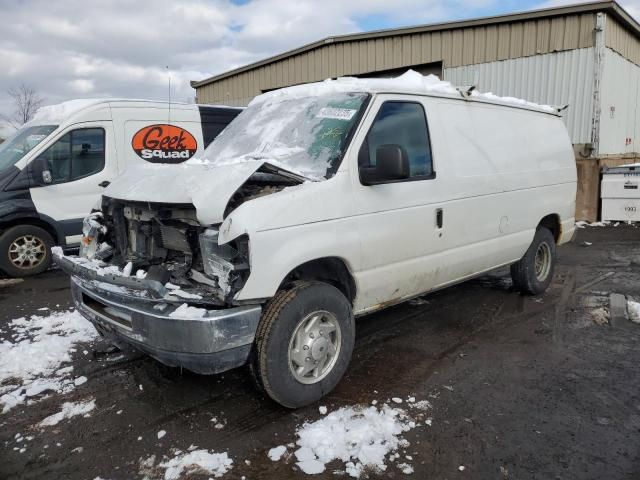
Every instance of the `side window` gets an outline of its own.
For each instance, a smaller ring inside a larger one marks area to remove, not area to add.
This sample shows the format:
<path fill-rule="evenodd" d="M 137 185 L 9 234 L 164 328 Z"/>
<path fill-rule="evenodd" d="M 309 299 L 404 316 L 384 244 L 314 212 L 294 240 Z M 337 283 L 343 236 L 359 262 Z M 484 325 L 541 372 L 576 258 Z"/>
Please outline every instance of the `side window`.
<path fill-rule="evenodd" d="M 39 158 L 44 160 L 52 177 L 52 183 L 63 183 L 79 179 L 98 172 L 104 168 L 105 162 L 105 134 L 102 128 L 77 129 L 66 134 L 44 152 Z"/>
<path fill-rule="evenodd" d="M 104 168 L 105 162 L 105 138 L 104 130 L 100 128 L 74 130 L 71 133 L 71 180 L 75 180 L 99 172 Z"/>
<path fill-rule="evenodd" d="M 399 145 L 405 150 L 408 156 L 410 167 L 410 177 L 417 179 L 421 177 L 431 177 L 433 173 L 433 168 L 431 150 L 425 113 L 422 105 L 412 102 L 390 101 L 384 103 L 379 110 L 368 134 L 359 155 L 359 165 L 375 165 L 377 148 L 384 145 Z"/>
<path fill-rule="evenodd" d="M 71 134 L 67 133 L 43 153 L 39 158 L 44 158 L 48 169 L 51 173 L 52 179 L 52 183 L 63 183 L 69 181 L 71 168 L 70 154 Z"/>

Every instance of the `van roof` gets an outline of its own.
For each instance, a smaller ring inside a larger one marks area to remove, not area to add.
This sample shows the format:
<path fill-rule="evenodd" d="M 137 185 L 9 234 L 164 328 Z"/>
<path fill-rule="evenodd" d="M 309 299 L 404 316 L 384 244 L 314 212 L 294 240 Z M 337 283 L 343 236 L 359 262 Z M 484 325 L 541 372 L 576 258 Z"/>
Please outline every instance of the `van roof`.
<path fill-rule="evenodd" d="M 152 100 L 117 98 L 104 98 L 100 99 L 76 99 L 63 102 L 58 104 L 40 107 L 28 124 L 58 124 L 72 116 L 84 110 L 104 104 L 108 104 L 113 107 L 126 106 L 135 106 L 139 107 L 148 106 L 168 106 L 170 102 Z M 171 102 L 171 109 L 191 109 L 201 107 L 221 108 L 230 109 L 242 109 L 239 107 L 234 107 L 219 105 L 193 104 L 189 104 L 182 102 Z"/>
<path fill-rule="evenodd" d="M 540 112 L 549 114 L 560 115 L 558 107 L 538 104 L 521 99 L 510 97 L 502 97 L 489 93 L 479 93 L 472 87 L 455 87 L 450 82 L 442 81 L 435 75 L 424 76 L 414 70 L 409 70 L 396 78 L 369 78 L 341 77 L 334 80 L 330 79 L 320 82 L 298 85 L 268 92 L 254 98 L 250 105 L 271 101 L 284 100 L 290 98 L 314 96 L 336 92 L 397 93 L 476 101 Z"/>

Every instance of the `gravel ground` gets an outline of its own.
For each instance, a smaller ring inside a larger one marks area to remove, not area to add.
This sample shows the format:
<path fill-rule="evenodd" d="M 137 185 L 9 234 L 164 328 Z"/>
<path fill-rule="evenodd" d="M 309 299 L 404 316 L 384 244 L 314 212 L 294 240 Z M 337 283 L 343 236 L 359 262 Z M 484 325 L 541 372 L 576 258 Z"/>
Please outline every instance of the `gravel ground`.
<path fill-rule="evenodd" d="M 420 415 L 419 425 L 402 435 L 410 443 L 402 448 L 400 460 L 388 461 L 386 471 L 364 472 L 363 478 L 405 478 L 399 463 L 409 463 L 414 471 L 408 478 L 453 479 L 640 479 L 640 325 L 627 321 L 608 322 L 608 293 L 615 292 L 640 298 L 640 227 L 582 228 L 575 243 L 559 248 L 559 262 L 553 286 L 541 297 L 523 297 L 512 291 L 508 272 L 501 271 L 358 320 L 356 346 L 351 367 L 338 388 L 318 404 L 295 411 L 285 410 L 256 393 L 246 368 L 209 377 L 169 368 L 133 352 L 110 352 L 102 341 L 80 347 L 73 355 L 74 376 L 85 376 L 88 380 L 67 394 L 52 394 L 31 406 L 21 405 L 0 416 L 0 478 L 51 479 L 122 479 L 163 478 L 164 471 L 147 467 L 145 461 L 154 455 L 157 463 L 192 445 L 215 452 L 227 452 L 234 465 L 223 478 L 280 479 L 305 478 L 290 455 L 275 463 L 266 456 L 270 448 L 296 441 L 296 427 L 323 417 L 318 406 L 326 406 L 330 412 L 341 407 L 386 402 L 397 407 L 390 398 L 409 399 L 428 400 L 432 406 Z M 21 282 L 0 281 L 0 329 L 6 329 L 10 319 L 43 312 L 37 309 L 65 310 L 71 306 L 67 277 L 55 270 Z M 82 402 L 96 400 L 89 417 L 79 415 L 45 428 L 38 423 L 61 410 L 64 402 Z M 319 478 L 336 478 L 335 470 L 345 471 L 343 462 L 335 460 Z M 181 478 L 210 478 L 196 473 Z"/>

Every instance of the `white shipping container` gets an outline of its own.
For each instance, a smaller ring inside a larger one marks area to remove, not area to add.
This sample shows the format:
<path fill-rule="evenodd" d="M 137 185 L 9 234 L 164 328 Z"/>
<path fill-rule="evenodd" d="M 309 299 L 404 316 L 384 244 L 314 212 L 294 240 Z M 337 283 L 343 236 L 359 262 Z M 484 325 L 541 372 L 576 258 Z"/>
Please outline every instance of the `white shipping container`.
<path fill-rule="evenodd" d="M 603 178 L 601 186 L 602 210 L 602 220 L 609 221 L 640 221 L 640 164 L 635 164 L 606 169 L 603 172 Z"/>

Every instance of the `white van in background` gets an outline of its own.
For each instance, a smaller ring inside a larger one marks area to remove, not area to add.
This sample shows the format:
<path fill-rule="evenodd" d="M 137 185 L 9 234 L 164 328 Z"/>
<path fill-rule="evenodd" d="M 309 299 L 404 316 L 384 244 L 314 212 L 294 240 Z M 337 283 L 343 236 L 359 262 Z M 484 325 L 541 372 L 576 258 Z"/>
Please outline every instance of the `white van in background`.
<path fill-rule="evenodd" d="M 89 213 L 111 181 L 131 165 L 149 163 L 181 163 L 202 152 L 212 141 L 240 112 L 239 108 L 168 103 L 153 101 L 111 99 L 107 100 L 76 100 L 41 108 L 33 120 L 26 124 L 0 146 L 0 270 L 11 276 L 33 275 L 45 270 L 51 262 L 50 246 L 77 247 L 81 238 L 83 218 Z"/>

